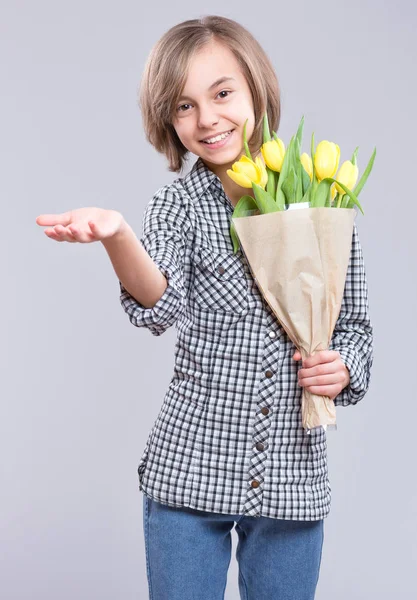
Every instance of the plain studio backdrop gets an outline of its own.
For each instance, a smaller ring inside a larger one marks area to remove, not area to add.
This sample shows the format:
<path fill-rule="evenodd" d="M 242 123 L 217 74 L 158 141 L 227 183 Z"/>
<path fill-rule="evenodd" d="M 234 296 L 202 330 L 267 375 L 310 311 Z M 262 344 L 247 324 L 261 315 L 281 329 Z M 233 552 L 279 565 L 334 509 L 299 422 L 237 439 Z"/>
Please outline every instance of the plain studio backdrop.
<path fill-rule="evenodd" d="M 282 117 L 278 135 L 287 143 L 305 114 L 303 151 L 309 151 L 311 134 L 340 144 L 342 160 L 347 160 L 357 145 L 360 174 L 377 146 L 375 167 L 360 197 L 366 216 L 356 215 L 368 278 L 371 317 L 375 336 L 375 354 L 370 391 L 358 405 L 337 409 L 338 430 L 327 433 L 332 506 L 325 524 L 325 538 L 317 600 L 414 600 L 417 523 L 415 427 L 417 416 L 415 391 L 416 355 L 416 260 L 415 125 L 417 8 L 413 0 L 382 3 L 378 0 L 267 2 L 220 1 L 187 3 L 83 0 L 34 2 L 3 0 L 0 25 L 1 85 L 0 137 L 1 165 L 1 392 L 0 597 L 5 600 L 134 600 L 147 598 L 146 569 L 142 522 L 142 495 L 138 488 L 137 466 L 172 374 L 176 331 L 173 326 L 161 338 L 131 325 L 119 302 L 119 284 L 102 243 L 84 244 L 59 243 L 48 238 L 34 221 L 39 214 L 62 212 L 91 205 L 119 210 L 140 237 L 144 209 L 156 190 L 178 176 L 168 171 L 165 160 L 145 141 L 136 94 L 150 48 L 168 28 L 181 21 L 215 13 L 238 20 L 258 38 L 273 61 L 282 89 Z M 236 549 L 235 531 L 226 600 L 238 600 Z"/>

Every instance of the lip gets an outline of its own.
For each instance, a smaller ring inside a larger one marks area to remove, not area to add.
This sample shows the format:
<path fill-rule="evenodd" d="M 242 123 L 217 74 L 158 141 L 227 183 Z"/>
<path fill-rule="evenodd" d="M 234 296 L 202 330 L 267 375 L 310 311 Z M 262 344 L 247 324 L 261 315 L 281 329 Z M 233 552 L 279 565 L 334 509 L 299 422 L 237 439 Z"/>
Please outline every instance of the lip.
<path fill-rule="evenodd" d="M 234 129 L 232 130 L 228 130 L 221 133 L 227 133 L 228 131 L 232 131 L 231 132 L 227 137 L 223 139 L 218 142 L 212 144 L 208 144 L 204 143 L 201 139 L 200 143 L 204 144 L 205 148 L 212 150 L 224 147 L 229 141 L 233 136 L 233 134 L 235 130 Z M 221 135 L 220 133 L 216 135 Z M 217 137 L 215 136 L 210 136 L 213 137 Z M 209 139 L 211 138 L 207 138 L 205 139 Z"/>

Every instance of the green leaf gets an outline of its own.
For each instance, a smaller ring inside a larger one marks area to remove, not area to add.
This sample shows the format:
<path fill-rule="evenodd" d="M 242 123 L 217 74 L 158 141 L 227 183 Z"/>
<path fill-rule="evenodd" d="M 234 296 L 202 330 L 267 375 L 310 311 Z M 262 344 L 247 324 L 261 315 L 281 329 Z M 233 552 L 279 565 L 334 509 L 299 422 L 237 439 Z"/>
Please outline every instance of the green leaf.
<path fill-rule="evenodd" d="M 248 216 L 248 213 L 251 213 L 251 211 L 258 210 L 255 200 L 252 196 L 248 195 L 243 195 L 238 202 L 235 207 L 232 217 L 239 217 Z"/>
<path fill-rule="evenodd" d="M 318 184 L 316 172 L 315 167 L 315 148 L 314 133 L 313 131 L 311 141 L 311 153 L 310 151 L 312 162 L 312 169 L 313 175 L 311 183 L 310 192 L 310 206 L 312 207 L 316 206 L 315 201 L 315 195 L 317 190 Z"/>
<path fill-rule="evenodd" d="M 310 151 L 312 162 L 312 170 L 313 174 L 312 183 L 313 183 L 318 180 L 317 179 L 315 167 L 315 149 L 314 132 L 312 133 L 311 144 L 311 153 Z"/>
<path fill-rule="evenodd" d="M 353 204 L 357 205 L 363 215 L 365 213 L 364 212 L 357 198 L 357 197 L 353 191 L 348 189 L 344 184 L 332 178 L 324 178 L 320 184 L 326 181 L 332 182 L 333 183 L 337 183 L 349 197 Z"/>
<path fill-rule="evenodd" d="M 277 204 L 272 196 L 260 186 L 256 183 L 252 183 L 252 187 L 255 195 L 255 201 L 258 208 L 261 214 L 265 214 L 281 210 Z"/>
<path fill-rule="evenodd" d="M 250 216 L 253 212 L 258 210 L 255 200 L 252 196 L 246 195 L 241 197 L 236 206 L 232 215 L 232 218 L 239 217 Z M 233 244 L 234 254 L 236 254 L 239 248 L 240 242 L 232 219 L 230 231 Z"/>
<path fill-rule="evenodd" d="M 357 164 L 357 155 L 359 147 L 356 147 L 356 148 L 352 156 L 351 163 L 356 166 Z"/>
<path fill-rule="evenodd" d="M 326 178 L 319 183 L 315 193 L 314 204 L 315 207 L 325 207 L 328 202 L 328 200 L 330 193 L 330 189 L 331 185 L 330 178 Z"/>
<path fill-rule="evenodd" d="M 311 186 L 311 182 L 310 177 L 304 168 L 302 164 L 301 165 L 301 171 L 302 191 L 304 196 L 305 194 L 310 187 Z M 304 201 L 304 198 L 301 200 Z"/>
<path fill-rule="evenodd" d="M 359 181 L 355 187 L 353 191 L 353 192 L 357 197 L 364 186 L 372 169 L 374 162 L 376 154 L 376 148 L 375 148 L 370 159 L 366 168 Z"/>
<path fill-rule="evenodd" d="M 292 165 L 290 171 L 282 186 L 282 190 L 285 196 L 286 200 L 286 204 L 296 203 L 296 194 L 298 185 L 297 176 L 295 170 Z"/>
<path fill-rule="evenodd" d="M 271 141 L 271 138 L 269 126 L 267 112 L 265 112 L 263 120 L 263 143 L 266 143 L 267 141 Z"/>
<path fill-rule="evenodd" d="M 303 199 L 302 197 L 302 202 L 310 202 L 311 190 L 311 185 L 304 194 Z"/>
<path fill-rule="evenodd" d="M 293 164 L 295 169 L 296 177 L 297 184 L 295 189 L 294 202 L 301 202 L 303 196 L 302 181 L 302 166 L 300 158 L 300 141 L 296 135 L 295 141 L 293 147 Z"/>
<path fill-rule="evenodd" d="M 292 148 L 294 141 L 294 137 L 292 137 L 285 154 L 277 186 L 276 195 L 276 203 L 283 209 L 286 202 L 284 193 L 282 190 L 282 186 L 287 176 L 288 176 L 291 165 Z"/>
<path fill-rule="evenodd" d="M 302 145 L 302 139 L 304 123 L 304 115 L 303 115 L 300 122 L 296 135 L 296 137 L 299 143 L 299 146 L 301 149 Z"/>
<path fill-rule="evenodd" d="M 245 150 L 246 155 L 249 159 L 253 160 L 251 155 L 249 147 L 247 141 L 247 137 L 246 130 L 248 119 L 245 122 L 243 132 L 243 142 Z"/>
<path fill-rule="evenodd" d="M 330 188 L 329 187 L 329 192 L 326 199 L 325 206 L 325 207 L 330 208 L 332 206 L 331 201 L 332 203 L 331 196 Z"/>

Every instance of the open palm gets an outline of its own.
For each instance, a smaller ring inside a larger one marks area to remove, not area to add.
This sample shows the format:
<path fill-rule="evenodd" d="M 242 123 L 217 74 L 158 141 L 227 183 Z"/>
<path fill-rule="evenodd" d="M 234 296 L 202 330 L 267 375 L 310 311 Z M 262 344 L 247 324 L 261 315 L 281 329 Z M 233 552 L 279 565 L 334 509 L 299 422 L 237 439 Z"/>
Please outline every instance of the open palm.
<path fill-rule="evenodd" d="M 51 228 L 43 230 L 47 236 L 57 241 L 88 243 L 103 240 L 111 237 L 120 231 L 125 225 L 125 221 L 121 213 L 117 211 L 93 207 L 87 207 L 73 210 L 59 214 L 45 214 L 39 215 L 36 219 L 36 223 L 41 226 L 47 226 Z"/>

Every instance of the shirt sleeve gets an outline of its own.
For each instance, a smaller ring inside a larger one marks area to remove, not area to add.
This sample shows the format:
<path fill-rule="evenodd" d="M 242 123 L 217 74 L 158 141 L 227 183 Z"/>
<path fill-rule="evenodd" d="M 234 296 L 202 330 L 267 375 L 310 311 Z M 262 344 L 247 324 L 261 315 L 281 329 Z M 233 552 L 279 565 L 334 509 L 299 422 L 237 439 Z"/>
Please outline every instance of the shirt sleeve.
<path fill-rule="evenodd" d="M 189 221 L 181 201 L 167 185 L 158 191 L 146 207 L 143 219 L 143 232 L 140 242 L 163 274 L 167 280 L 167 287 L 161 297 L 153 307 L 148 308 L 139 303 L 124 287 L 119 279 L 121 305 L 129 317 L 130 322 L 137 327 L 147 327 L 153 335 L 160 336 L 172 325 L 176 322 L 186 304 L 186 294 L 184 282 L 184 260 L 186 239 Z"/>
<path fill-rule="evenodd" d="M 350 374 L 350 382 L 334 400 L 335 405 L 347 406 L 357 404 L 364 396 L 368 390 L 373 360 L 373 327 L 369 318 L 368 292 L 363 255 L 356 224 L 354 224 L 352 240 L 352 245 L 340 314 L 336 323 L 329 349 L 338 351 Z"/>

